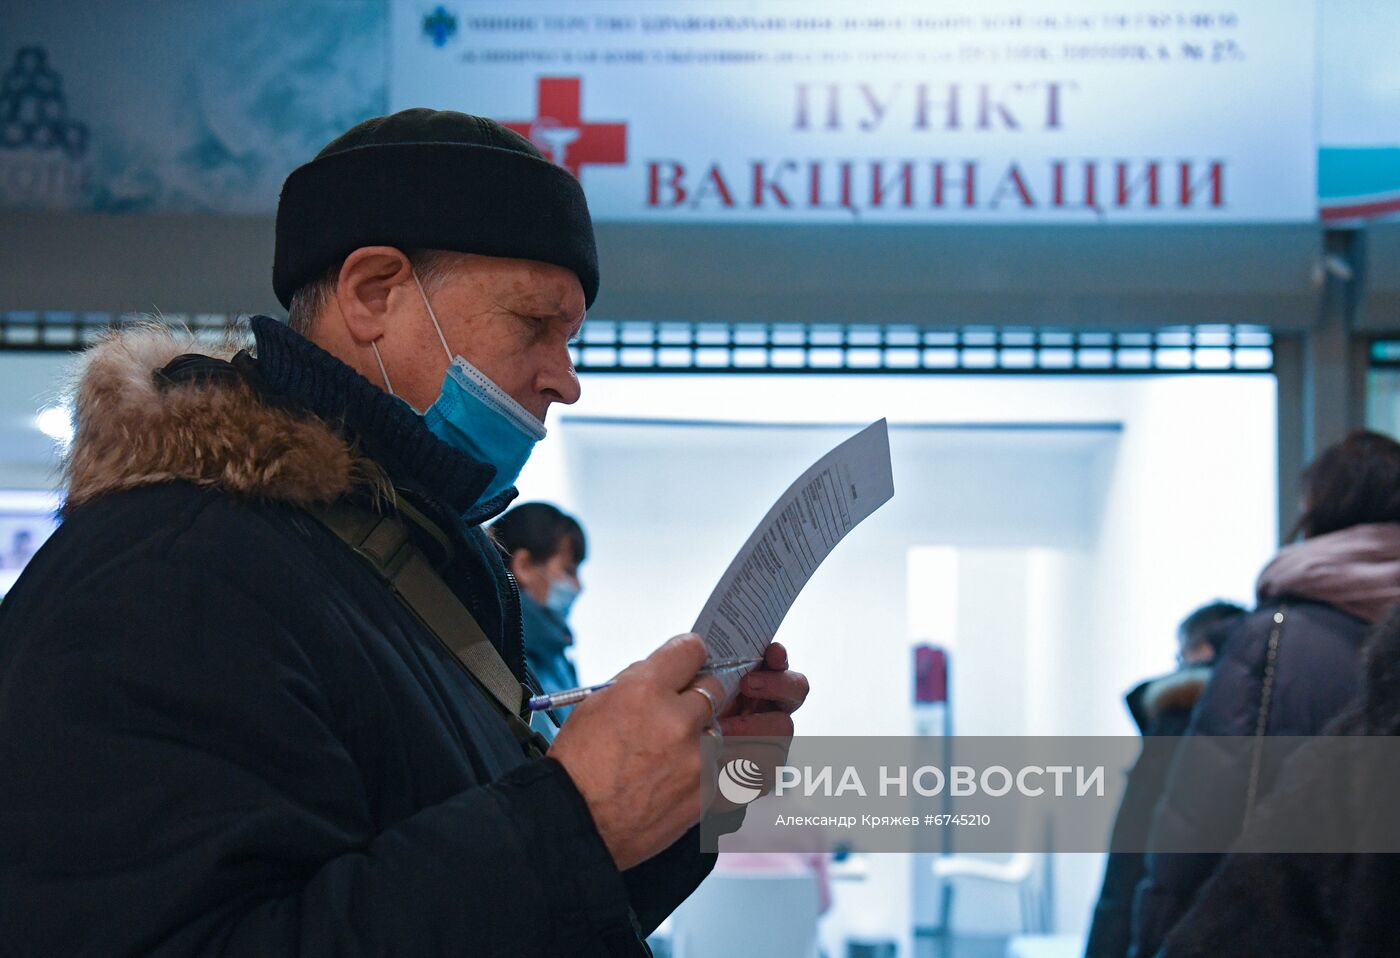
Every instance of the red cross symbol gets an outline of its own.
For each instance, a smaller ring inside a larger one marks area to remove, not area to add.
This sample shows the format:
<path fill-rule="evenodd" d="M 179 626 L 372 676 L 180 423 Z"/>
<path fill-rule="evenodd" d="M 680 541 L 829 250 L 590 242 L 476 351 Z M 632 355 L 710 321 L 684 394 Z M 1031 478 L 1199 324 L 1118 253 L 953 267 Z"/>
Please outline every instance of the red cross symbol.
<path fill-rule="evenodd" d="M 587 123 L 580 118 L 581 79 L 575 78 L 539 78 L 538 85 L 536 119 L 529 121 L 506 121 L 504 126 L 527 137 L 551 160 L 577 177 L 584 164 L 620 164 L 626 162 L 626 123 Z"/>

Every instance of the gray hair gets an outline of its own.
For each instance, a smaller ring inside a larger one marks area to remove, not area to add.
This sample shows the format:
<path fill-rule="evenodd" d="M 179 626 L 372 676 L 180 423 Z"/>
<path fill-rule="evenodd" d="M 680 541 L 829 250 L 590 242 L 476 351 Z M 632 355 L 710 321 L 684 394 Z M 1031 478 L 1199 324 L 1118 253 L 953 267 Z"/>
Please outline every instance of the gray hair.
<path fill-rule="evenodd" d="M 300 287 L 292 296 L 289 309 L 288 324 L 292 330 L 305 337 L 311 336 L 318 318 L 333 298 L 335 294 L 342 262 L 334 265 L 319 277 Z M 459 265 L 466 254 L 434 249 L 417 249 L 405 253 L 425 292 L 430 293 L 439 289 Z"/>

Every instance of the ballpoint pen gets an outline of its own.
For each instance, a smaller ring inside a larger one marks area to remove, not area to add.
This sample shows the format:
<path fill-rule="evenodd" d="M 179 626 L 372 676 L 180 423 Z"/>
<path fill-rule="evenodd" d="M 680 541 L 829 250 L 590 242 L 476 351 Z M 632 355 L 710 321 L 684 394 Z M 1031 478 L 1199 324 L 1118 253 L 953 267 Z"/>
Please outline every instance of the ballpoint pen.
<path fill-rule="evenodd" d="M 600 684 L 530 697 L 526 707 L 531 711 L 547 710 L 574 704 L 584 699 L 594 692 L 611 686 L 615 680 L 609 680 Z M 761 656 L 757 657 L 725 660 L 711 663 L 702 668 L 697 674 L 706 675 L 732 671 L 760 664 L 763 660 Z"/>

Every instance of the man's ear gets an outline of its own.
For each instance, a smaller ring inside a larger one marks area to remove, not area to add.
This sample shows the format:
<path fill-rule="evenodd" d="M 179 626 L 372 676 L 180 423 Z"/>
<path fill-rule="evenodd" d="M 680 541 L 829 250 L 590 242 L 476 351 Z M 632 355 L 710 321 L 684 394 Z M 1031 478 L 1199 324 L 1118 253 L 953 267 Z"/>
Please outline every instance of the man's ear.
<path fill-rule="evenodd" d="M 519 581 L 522 577 L 522 571 L 528 577 L 533 566 L 533 557 L 527 549 L 521 548 L 511 554 L 509 564 L 510 571 Z"/>
<path fill-rule="evenodd" d="M 335 301 L 350 337 L 360 346 L 365 346 L 378 340 L 385 332 L 391 297 L 395 290 L 412 281 L 412 268 L 407 256 L 397 248 L 386 246 L 359 247 L 348 255 L 341 266 L 335 292 Z"/>

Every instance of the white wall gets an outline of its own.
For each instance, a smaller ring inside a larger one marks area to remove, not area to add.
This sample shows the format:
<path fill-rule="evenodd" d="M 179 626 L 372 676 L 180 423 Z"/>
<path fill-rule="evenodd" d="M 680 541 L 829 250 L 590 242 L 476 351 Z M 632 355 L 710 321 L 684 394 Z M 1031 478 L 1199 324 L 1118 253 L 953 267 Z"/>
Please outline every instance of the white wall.
<path fill-rule="evenodd" d="M 1086 488 L 1092 451 L 1114 434 L 1027 435 L 999 430 L 967 432 L 895 426 L 893 437 L 896 497 L 844 542 L 813 579 L 779 634 L 808 672 L 827 689 L 865 689 L 858 697 L 830 694 L 807 716 L 803 731 L 812 734 L 906 734 L 910 726 L 906 553 L 914 545 L 947 542 L 978 548 L 982 542 L 1086 545 L 1093 505 Z M 569 508 L 576 509 L 590 533 L 590 555 L 576 621 L 580 636 L 606 635 L 606 640 L 580 641 L 577 656 L 584 675 L 605 678 L 673 633 L 688 630 L 713 585 L 755 522 L 801 468 L 852 431 L 849 427 L 623 425 L 576 421 L 563 423 L 571 469 Z M 1019 734 L 1025 724 L 979 720 L 966 723 L 975 734 Z M 1007 602 L 966 601 L 973 611 L 1007 608 Z M 872 711 L 868 693 L 883 687 L 881 707 Z M 969 668 L 991 660 L 981 653 L 967 657 Z M 997 676 L 960 680 L 973 689 Z M 986 578 L 971 575 L 963 581 L 985 589 Z M 1009 632 L 1003 623 L 988 626 L 998 637 Z M 899 637 L 890 656 L 884 642 L 888 636 Z M 613 596 L 626 596 L 620 610 Z"/>

